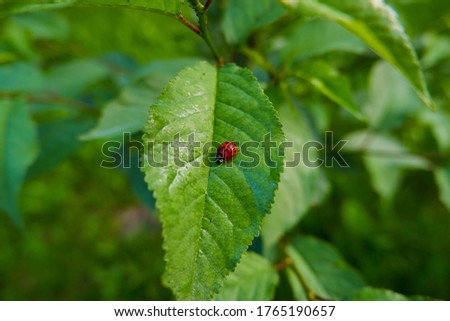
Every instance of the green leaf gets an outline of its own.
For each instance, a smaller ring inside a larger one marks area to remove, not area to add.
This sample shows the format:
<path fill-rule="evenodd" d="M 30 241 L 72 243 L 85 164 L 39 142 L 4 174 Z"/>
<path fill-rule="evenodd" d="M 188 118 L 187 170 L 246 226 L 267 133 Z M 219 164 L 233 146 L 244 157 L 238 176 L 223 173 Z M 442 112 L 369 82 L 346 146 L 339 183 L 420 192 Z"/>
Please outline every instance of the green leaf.
<path fill-rule="evenodd" d="M 49 90 L 63 96 L 75 97 L 81 93 L 90 86 L 95 84 L 109 77 L 110 71 L 107 66 L 100 61 L 88 59 L 90 60 L 75 60 L 65 64 L 60 65 L 54 68 L 49 72 L 46 84 Z"/>
<path fill-rule="evenodd" d="M 388 200 L 392 199 L 400 184 L 405 169 L 430 169 L 431 165 L 426 159 L 410 153 L 406 147 L 392 137 L 367 131 L 359 131 L 350 134 L 344 138 L 348 141 L 343 150 L 361 153 L 365 156 L 363 158 L 371 178 L 371 183 L 375 191 L 382 197 Z"/>
<path fill-rule="evenodd" d="M 369 287 L 365 287 L 353 295 L 351 299 L 354 301 L 405 301 L 410 300 L 405 296 L 390 290 L 385 289 L 381 289 Z"/>
<path fill-rule="evenodd" d="M 287 38 L 287 42 L 281 51 L 281 55 L 284 62 L 289 63 L 335 51 L 344 51 L 359 54 L 367 51 L 367 46 L 355 36 L 344 28 L 334 22 L 322 19 L 311 19 L 313 20 L 302 21 L 294 25 L 294 29 Z"/>
<path fill-rule="evenodd" d="M 11 19 L 16 27 L 22 30 L 28 35 L 31 35 L 32 39 L 49 39 L 62 41 L 67 39 L 70 33 L 70 28 L 68 23 L 64 16 L 55 11 L 56 12 L 38 12 L 21 15 L 12 16 Z"/>
<path fill-rule="evenodd" d="M 306 62 L 299 63 L 294 66 L 295 70 L 295 75 L 306 80 L 314 86 L 318 90 L 327 97 L 346 109 L 359 119 L 363 119 L 363 116 L 359 108 L 356 104 L 352 96 L 352 91 L 348 79 L 332 66 L 324 61 L 316 60 L 310 60 Z"/>
<path fill-rule="evenodd" d="M 183 0 L 12 0 L 8 1 L 3 1 L 0 5 L 7 9 L 2 13 L 11 14 L 27 12 L 39 10 L 56 9 L 72 5 L 81 6 L 117 7 L 129 8 L 152 11 L 169 15 L 175 15 L 179 14 Z M 14 4 L 13 1 L 17 1 Z"/>
<path fill-rule="evenodd" d="M 305 292 L 312 293 L 314 297 L 318 297 L 322 299 L 329 299 L 340 300 L 351 297 L 357 291 L 363 287 L 364 283 L 359 275 L 352 269 L 347 264 L 336 250 L 328 244 L 312 237 L 297 237 L 286 249 L 287 254 L 292 261 L 293 267 L 308 290 Z"/>
<path fill-rule="evenodd" d="M 413 0 L 392 0 L 388 1 L 401 13 L 402 20 L 407 26 L 407 30 L 415 36 L 429 30 L 441 30 L 440 26 L 444 26 L 448 18 L 448 12 L 450 12 L 450 2 L 446 0 L 435 0 L 431 1 Z M 442 29 L 444 34 L 446 29 Z"/>
<path fill-rule="evenodd" d="M 0 65 L 0 92 L 11 92 L 16 93 L 20 92 L 31 93 L 37 92 L 43 89 L 44 77 L 42 73 L 38 68 L 33 65 L 21 62 L 16 62 L 18 63 L 13 63 L 4 65 Z"/>
<path fill-rule="evenodd" d="M 406 117 L 410 116 L 419 110 L 421 103 L 410 86 L 398 71 L 384 61 L 381 61 L 375 64 L 370 74 L 369 96 L 367 103 L 363 106 L 363 110 L 370 125 L 374 130 L 381 131 L 390 130 L 403 124 Z M 432 114 L 430 111 L 425 109 L 426 112 Z"/>
<path fill-rule="evenodd" d="M 420 122 L 427 125 L 433 133 L 433 135 L 438 144 L 440 150 L 445 151 L 450 150 L 450 114 L 446 113 L 443 104 L 442 107 L 438 104 L 439 108 L 436 112 L 432 113 L 427 110 L 423 111 L 417 118 Z"/>
<path fill-rule="evenodd" d="M 115 7 L 134 8 L 132 9 L 148 10 L 170 15 L 178 15 L 181 10 L 182 0 L 78 0 L 76 5 L 87 6 L 92 6 Z"/>
<path fill-rule="evenodd" d="M 89 119 L 80 120 L 68 119 L 66 120 L 50 122 L 39 126 L 38 130 L 40 145 L 40 151 L 36 160 L 31 167 L 28 174 L 30 176 L 38 174 L 52 168 L 65 159 L 69 155 L 76 150 L 81 147 L 82 143 L 78 138 L 79 135 L 89 129 L 93 125 L 93 121 Z"/>
<path fill-rule="evenodd" d="M 435 66 L 441 63 L 444 63 L 450 59 L 450 37 L 446 36 L 439 36 L 435 34 L 425 34 L 424 38 L 425 46 L 425 52 L 422 59 L 422 63 L 425 68 L 430 68 Z"/>
<path fill-rule="evenodd" d="M 124 152 L 122 156 L 127 157 L 131 160 L 130 166 L 126 167 L 124 166 L 121 168 L 126 176 L 128 180 L 130 186 L 137 198 L 149 209 L 151 213 L 155 213 L 155 200 L 151 191 L 149 191 L 147 184 L 144 179 L 145 179 L 145 175 L 142 171 L 140 167 L 140 162 L 139 155 L 136 151 L 134 154 L 130 147 L 128 152 Z"/>
<path fill-rule="evenodd" d="M 240 258 L 259 231 L 263 216 L 269 212 L 283 164 L 282 156 L 263 148 L 260 143 L 269 132 L 272 140 L 278 144 L 283 140 L 283 133 L 274 108 L 251 73 L 234 65 L 216 68 L 204 62 L 184 70 L 174 79 L 161 97 L 151 108 L 143 139 L 146 147 L 154 147 L 144 154 L 144 167 L 147 182 L 154 193 L 163 223 L 163 233 L 167 265 L 165 278 L 178 299 L 189 300 L 208 300 L 219 290 L 226 275 L 234 269 Z M 215 163 L 215 153 L 201 149 L 212 142 L 221 143 L 225 141 L 235 142 L 242 148 L 231 161 L 219 165 Z M 196 148 L 181 148 L 178 158 L 174 153 L 174 140 L 178 133 L 182 142 L 187 142 L 190 135 L 201 145 Z M 251 150 L 260 160 L 252 166 L 240 162 L 252 160 L 243 147 L 246 142 L 257 145 Z M 150 165 L 149 161 L 153 158 L 160 160 L 165 155 L 168 159 L 168 165 L 158 167 Z M 271 168 L 264 160 L 270 157 L 274 161 Z M 175 164 L 180 159 L 184 164 Z M 171 146 L 164 151 L 167 144 Z"/>
<path fill-rule="evenodd" d="M 66 7 L 76 3 L 78 0 L 0 0 L 0 17 L 12 14 L 24 13 L 29 12 L 40 10 L 54 9 L 58 9 Z"/>
<path fill-rule="evenodd" d="M 287 266 L 286 270 L 287 278 L 293 294 L 295 300 L 300 301 L 307 301 L 308 297 L 302 284 L 297 274 L 293 268 Z"/>
<path fill-rule="evenodd" d="M 141 62 L 148 62 L 163 58 L 194 57 L 199 54 L 206 54 L 200 50 L 204 44 L 203 39 L 192 34 L 192 30 L 182 25 L 174 18 L 137 10 L 94 8 L 82 8 L 71 10 L 63 10 L 69 20 L 71 31 L 71 40 L 79 44 L 88 51 L 90 55 L 103 55 L 109 51 L 108 57 L 113 52 L 128 55 Z M 119 28 L 111 29 L 112 19 Z"/>
<path fill-rule="evenodd" d="M 441 201 L 446 207 L 450 212 L 450 168 L 441 168 L 434 171 L 434 176 L 439 189 L 439 196 Z"/>
<path fill-rule="evenodd" d="M 276 193 L 274 204 L 270 215 L 266 218 L 262 227 L 262 233 L 265 253 L 268 255 L 279 239 L 287 232 L 299 223 L 303 217 L 312 206 L 318 204 L 325 197 L 329 190 L 329 185 L 320 168 L 316 168 L 308 167 L 302 160 L 296 165 L 286 166 L 281 176 L 279 187 Z M 315 139 L 313 132 L 304 115 L 299 114 L 299 111 L 290 109 L 286 105 L 281 105 L 279 113 L 287 141 L 294 144 L 293 148 L 286 148 L 285 155 L 285 159 L 288 164 L 295 160 L 294 153 L 303 153 L 302 147 L 306 143 Z M 312 160 L 316 159 L 317 155 L 313 150 L 308 157 Z"/>
<path fill-rule="evenodd" d="M 429 93 L 413 47 L 400 22 L 395 11 L 382 0 L 281 0 L 286 6 L 301 13 L 328 19 L 338 23 L 349 30 L 362 40 L 379 55 L 398 69 L 408 80 L 426 106 L 432 109 L 435 108 Z"/>
<path fill-rule="evenodd" d="M 40 55 L 34 47 L 33 49 L 33 33 L 27 30 L 16 25 L 14 19 L 10 19 L 10 23 L 6 22 L 4 24 L 5 28 L 2 29 L 2 33 L 4 34 L 6 39 L 9 44 L 7 50 L 15 55 L 15 59 L 10 61 L 16 61 L 20 59 L 30 61 L 40 61 Z M 0 18 L 2 13 L 0 9 Z"/>
<path fill-rule="evenodd" d="M 285 9 L 275 0 L 229 0 L 224 14 L 223 27 L 225 37 L 228 43 L 236 45 L 243 45 L 248 36 L 253 32 L 258 29 L 275 21 L 285 13 Z"/>
<path fill-rule="evenodd" d="M 278 283 L 279 279 L 277 272 L 274 269 L 269 261 L 263 257 L 253 252 L 248 252 L 242 256 L 241 261 L 236 268 L 236 270 L 227 277 L 218 295 L 216 295 L 214 299 L 218 301 L 268 301 L 273 299 L 275 288 Z"/>
<path fill-rule="evenodd" d="M 18 204 L 19 191 L 25 177 L 26 171 L 36 157 L 38 152 L 37 139 L 37 131 L 26 105 L 22 101 L 2 100 L 0 103 L 0 208 L 7 212 L 16 223 L 20 223 Z"/>
<path fill-rule="evenodd" d="M 127 132 L 131 133 L 139 130 L 143 130 L 148 112 L 148 107 L 157 97 L 165 83 L 152 75 L 152 76 L 142 79 L 126 87 L 117 98 L 107 104 L 104 108 L 100 119 L 97 126 L 81 137 L 84 140 L 115 137 Z"/>
<path fill-rule="evenodd" d="M 107 104 L 103 109 L 101 117 L 96 127 L 81 137 L 83 140 L 115 137 L 121 135 L 125 132 L 130 132 L 130 133 L 144 129 L 145 123 L 147 117 L 149 105 L 153 103 L 161 92 L 168 81 L 179 71 L 194 60 L 189 59 L 177 59 L 164 62 L 159 62 L 153 63 L 137 76 L 135 80 L 123 89 L 117 98 Z"/>

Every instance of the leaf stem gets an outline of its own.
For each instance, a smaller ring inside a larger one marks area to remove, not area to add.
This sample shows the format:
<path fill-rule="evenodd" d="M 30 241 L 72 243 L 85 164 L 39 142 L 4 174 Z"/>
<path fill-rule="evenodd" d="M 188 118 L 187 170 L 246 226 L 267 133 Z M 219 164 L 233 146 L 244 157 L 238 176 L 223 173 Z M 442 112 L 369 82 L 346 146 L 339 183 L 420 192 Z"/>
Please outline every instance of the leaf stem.
<path fill-rule="evenodd" d="M 274 268 L 277 272 L 283 269 L 288 266 L 292 265 L 292 259 L 291 261 L 290 257 L 286 256 L 282 261 L 274 265 Z"/>
<path fill-rule="evenodd" d="M 195 32 L 196 34 L 201 35 L 201 30 L 195 25 L 189 21 L 180 13 L 177 17 L 178 20 L 183 24 Z"/>
<path fill-rule="evenodd" d="M 189 0 L 190 5 L 194 10 L 198 18 L 199 25 L 195 27 L 200 31 L 198 32 L 188 25 L 194 31 L 201 36 L 208 46 L 213 54 L 215 58 L 217 66 L 221 66 L 224 64 L 223 59 L 216 48 L 212 42 L 210 34 L 207 27 L 208 19 L 207 21 L 206 11 L 211 4 L 213 0 L 207 0 L 204 6 L 199 0 Z"/>
<path fill-rule="evenodd" d="M 208 10 L 208 9 L 212 3 L 214 1 L 212 0 L 207 0 L 205 3 L 204 7 L 204 11 Z"/>
<path fill-rule="evenodd" d="M 254 63 L 262 68 L 277 82 L 282 79 L 282 76 L 270 62 L 259 52 L 258 51 L 248 47 L 244 47 L 243 49 L 242 47 L 242 53 L 247 57 L 253 61 L 253 63 Z"/>
<path fill-rule="evenodd" d="M 281 81 L 279 85 L 282 93 L 286 102 L 288 106 L 292 112 L 297 113 L 297 109 L 290 93 L 289 87 L 285 80 Z"/>
<path fill-rule="evenodd" d="M 292 264 L 292 260 L 288 254 L 286 253 L 286 249 L 284 249 L 286 256 L 285 260 L 291 263 L 293 272 L 294 272 L 303 288 L 304 289 L 309 300 L 314 301 L 330 301 L 330 300 L 334 301 L 333 299 L 329 298 L 325 298 L 320 296 L 313 291 L 308 285 L 303 276 L 297 268 L 297 267 Z"/>

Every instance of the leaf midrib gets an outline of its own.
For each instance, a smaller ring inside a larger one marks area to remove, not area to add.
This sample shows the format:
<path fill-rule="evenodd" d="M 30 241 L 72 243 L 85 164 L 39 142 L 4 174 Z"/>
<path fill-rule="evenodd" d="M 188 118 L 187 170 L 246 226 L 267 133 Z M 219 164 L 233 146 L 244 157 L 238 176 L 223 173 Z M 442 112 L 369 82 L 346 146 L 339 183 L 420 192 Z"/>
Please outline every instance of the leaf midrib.
<path fill-rule="evenodd" d="M 202 231 L 204 230 L 203 221 L 205 211 L 206 207 L 205 207 L 208 195 L 209 186 L 210 184 L 211 166 L 207 166 L 207 173 L 206 186 L 204 194 L 201 218 L 200 221 L 200 225 L 198 231 L 198 236 L 196 239 L 197 241 L 195 245 L 196 247 L 195 252 L 195 256 L 193 264 L 194 268 L 192 269 L 191 278 L 191 298 L 195 298 L 194 288 L 193 284 L 196 277 L 196 273 L 197 269 L 195 267 L 197 264 L 200 253 L 200 241 L 202 237 Z M 216 116 L 215 118 L 217 103 L 216 105 L 218 89 L 219 78 L 218 80 L 219 75 L 219 71 L 217 67 L 215 67 L 216 78 L 213 97 L 214 97 L 214 103 L 212 107 L 211 115 L 212 123 L 211 137 L 211 141 L 213 141 L 214 134 L 216 126 Z M 215 205 L 222 210 L 218 204 Z M 209 153 L 205 154 L 209 156 Z"/>
<path fill-rule="evenodd" d="M 53 1 L 49 1 L 42 3 L 26 3 L 19 7 L 7 10 L 6 14 L 14 14 L 31 12 L 35 11 L 57 9 L 67 7 L 76 7 L 85 8 L 89 7 L 108 8 L 126 8 L 130 9 L 139 10 L 161 14 L 172 17 L 176 16 L 177 14 L 172 12 L 167 9 L 168 7 L 166 2 L 162 2 L 163 6 L 162 9 L 147 7 L 146 6 L 132 5 L 131 3 L 117 4 L 98 3 L 92 4 L 89 3 L 85 0 L 64 1 L 58 0 Z M 178 9 L 178 11 L 181 11 L 181 5 Z M 1 13 L 0 16 L 4 16 Z"/>

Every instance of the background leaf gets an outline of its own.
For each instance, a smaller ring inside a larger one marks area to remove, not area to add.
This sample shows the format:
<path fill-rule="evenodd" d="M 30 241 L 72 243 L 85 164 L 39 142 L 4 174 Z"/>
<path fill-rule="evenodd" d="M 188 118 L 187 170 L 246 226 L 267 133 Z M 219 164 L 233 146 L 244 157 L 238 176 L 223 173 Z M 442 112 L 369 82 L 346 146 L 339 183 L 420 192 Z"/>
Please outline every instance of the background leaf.
<path fill-rule="evenodd" d="M 357 301 L 405 301 L 409 299 L 403 295 L 390 290 L 385 289 L 381 289 L 369 287 L 364 287 L 359 291 L 352 296 L 352 300 Z"/>
<path fill-rule="evenodd" d="M 35 158 L 38 152 L 37 139 L 37 131 L 25 104 L 22 101 L 0 100 L 0 207 L 11 216 L 14 221 L 20 223 L 18 203 L 19 192 L 27 170 Z"/>
<path fill-rule="evenodd" d="M 302 161 L 296 166 L 285 167 L 284 171 L 281 176 L 279 187 L 276 193 L 274 204 L 272 208 L 271 214 L 267 216 L 262 227 L 263 242 L 266 255 L 269 255 L 278 240 L 291 229 L 297 225 L 310 208 L 318 203 L 325 197 L 329 190 L 329 185 L 320 168 L 310 168 Z M 303 153 L 302 146 L 309 141 L 315 140 L 315 137 L 310 126 L 305 118 L 305 114 L 300 114 L 298 110 L 289 109 L 286 105 L 281 105 L 279 112 L 287 142 L 293 142 L 294 148 L 286 148 L 285 160 L 290 162 L 294 161 L 294 153 Z M 309 156 L 311 160 L 315 159 L 316 153 L 310 151 Z"/>
<path fill-rule="evenodd" d="M 363 117 L 359 108 L 356 104 L 352 96 L 352 92 L 348 78 L 347 78 L 331 65 L 323 61 L 317 60 L 309 60 L 303 63 L 299 63 L 294 66 L 295 70 L 295 75 L 306 80 L 314 86 L 319 91 L 330 99 L 348 110 L 357 118 L 362 119 Z"/>
<path fill-rule="evenodd" d="M 312 291 L 313 295 L 323 299 L 332 299 L 337 300 L 348 299 L 358 290 L 363 287 L 364 283 L 360 276 L 356 272 L 350 268 L 340 255 L 333 247 L 324 242 L 312 237 L 297 237 L 287 248 L 287 253 L 291 260 L 294 269 L 302 281 L 302 284 L 307 287 L 307 292 Z"/>
<path fill-rule="evenodd" d="M 374 65 L 371 71 L 369 81 L 369 95 L 368 100 L 363 106 L 364 113 L 371 127 L 378 131 L 384 131 L 392 129 L 402 124 L 408 116 L 410 116 L 419 111 L 420 101 L 414 93 L 412 89 L 400 73 L 386 62 L 380 61 Z M 432 114 L 427 110 L 427 114 Z"/>
<path fill-rule="evenodd" d="M 431 168 L 431 164 L 425 159 L 409 152 L 402 144 L 391 137 L 367 131 L 359 131 L 350 134 L 344 138 L 349 141 L 344 148 L 345 151 L 349 151 L 363 153 L 364 157 L 364 161 L 371 177 L 371 183 L 375 191 L 382 197 L 387 200 L 392 199 L 400 184 L 405 169 L 426 169 Z"/>
<path fill-rule="evenodd" d="M 38 127 L 38 134 L 40 145 L 40 150 L 37 158 L 33 163 L 29 171 L 28 176 L 32 176 L 43 172 L 50 169 L 55 166 L 66 158 L 77 149 L 81 147 L 82 143 L 78 138 L 78 136 L 93 126 L 93 121 L 89 119 L 75 120 L 77 119 L 66 119 L 68 120 L 55 121 L 43 124 Z"/>
<path fill-rule="evenodd" d="M 214 154 L 195 148 L 191 154 L 186 147 L 180 151 L 180 158 L 185 164 L 181 167 L 175 163 L 177 159 L 172 148 L 163 152 L 163 142 L 173 143 L 175 135 L 179 134 L 181 141 L 188 142 L 188 135 L 195 134 L 194 140 L 200 142 L 200 146 L 213 142 L 233 141 L 242 147 L 245 142 L 262 142 L 265 135 L 271 133 L 272 140 L 279 144 L 283 139 L 281 126 L 271 103 L 263 93 L 256 80 L 248 70 L 230 64 L 218 69 L 206 63 L 200 63 L 194 67 L 183 70 L 171 83 L 165 92 L 151 108 L 144 138 L 145 145 L 154 143 L 152 150 L 144 154 L 146 181 L 154 192 L 161 215 L 167 264 L 166 279 L 178 299 L 191 300 L 210 299 L 219 289 L 225 276 L 234 268 L 252 240 L 258 233 L 263 216 L 270 211 L 270 207 L 282 167 L 282 156 L 258 146 L 252 149 L 258 159 L 257 164 L 237 166 L 242 161 L 250 161 L 243 148 L 230 162 L 217 166 L 214 161 Z M 155 155 L 159 160 L 164 154 L 169 156 L 169 165 L 162 167 L 151 166 L 148 161 Z M 273 167 L 268 166 L 263 160 L 272 156 Z"/>
<path fill-rule="evenodd" d="M 293 294 L 294 299 L 298 301 L 307 301 L 308 297 L 302 284 L 297 274 L 293 268 L 287 266 L 286 270 L 287 278 Z"/>
<path fill-rule="evenodd" d="M 292 30 L 287 37 L 287 41 L 281 52 L 282 59 L 286 63 L 297 62 L 312 57 L 335 51 L 344 51 L 359 54 L 364 53 L 368 49 L 365 44 L 350 32 L 335 22 L 322 19 L 311 19 L 298 22 L 293 25 Z"/>
<path fill-rule="evenodd" d="M 288 7 L 301 13 L 325 18 L 337 22 L 360 38 L 379 55 L 401 71 L 416 91 L 424 104 L 434 110 L 434 104 L 429 93 L 414 50 L 410 41 L 398 19 L 397 15 L 393 9 L 382 0 L 280 0 Z"/>
<path fill-rule="evenodd" d="M 93 60 L 76 60 L 58 66 L 49 71 L 46 82 L 49 91 L 64 96 L 71 97 L 75 97 L 91 86 L 105 79 L 110 75 L 110 71 L 107 66 L 107 65 L 98 60 L 91 59 Z"/>
<path fill-rule="evenodd" d="M 56 12 L 49 12 L 43 11 L 41 12 L 37 12 L 13 16 L 11 19 L 16 27 L 32 38 L 43 40 L 57 40 L 62 41 L 68 38 L 70 30 L 68 22 L 61 15 Z"/>
<path fill-rule="evenodd" d="M 82 5 L 88 5 L 117 7 L 121 7 L 137 9 L 148 10 L 164 13 L 164 14 L 177 15 L 180 11 L 183 0 L 135 0 L 131 1 L 127 0 L 77 0 L 77 4 Z"/>
<path fill-rule="evenodd" d="M 434 175 L 437 185 L 439 189 L 439 195 L 440 199 L 442 202 L 447 208 L 450 212 L 450 168 L 441 168 L 434 171 Z"/>
<path fill-rule="evenodd" d="M 263 257 L 253 252 L 248 252 L 242 256 L 241 262 L 237 265 L 236 270 L 225 279 L 224 284 L 219 293 L 214 299 L 220 301 L 268 301 L 273 299 L 275 288 L 278 283 L 279 279 L 277 272 L 274 269 L 269 261 Z"/>
<path fill-rule="evenodd" d="M 41 1 L 35 0 L 0 0 L 0 17 L 6 16 L 10 14 L 22 13 L 27 12 L 38 10 L 53 9 L 62 8 L 71 4 L 78 0 L 54 0 L 56 1 L 48 0 Z"/>
<path fill-rule="evenodd" d="M 248 36 L 253 32 L 258 29 L 273 22 L 285 13 L 285 9 L 275 0 L 248 0 L 244 1 L 238 0 L 228 0 L 223 22 L 223 28 L 226 40 L 231 44 L 238 45 L 243 45 Z"/>
<path fill-rule="evenodd" d="M 44 80 L 44 76 L 40 69 L 35 66 L 34 65 L 22 62 L 0 65 L 0 92 L 9 92 L 16 93 L 21 92 L 30 93 L 37 92 L 43 89 Z"/>
<path fill-rule="evenodd" d="M 427 111 L 421 112 L 418 116 L 420 122 L 426 124 L 430 129 L 433 133 L 435 140 L 436 140 L 440 150 L 444 151 L 450 150 L 450 126 L 447 125 L 450 123 L 450 114 L 445 111 L 445 105 L 442 105 L 436 112 L 432 113 Z"/>
<path fill-rule="evenodd" d="M 147 116 L 149 107 L 163 90 L 166 83 L 181 69 L 196 60 L 194 59 L 180 59 L 155 62 L 144 68 L 134 77 L 133 81 L 124 88 L 116 99 L 109 102 L 104 108 L 100 119 L 97 126 L 81 137 L 85 140 L 103 138 L 111 138 L 120 136 L 125 132 L 133 132 L 143 130 Z"/>
<path fill-rule="evenodd" d="M 443 36 L 438 36 L 434 34 L 429 34 L 424 36 L 425 48 L 425 52 L 421 61 L 425 68 L 429 68 L 437 65 L 442 62 L 448 61 L 450 58 L 450 38 Z"/>
<path fill-rule="evenodd" d="M 148 188 L 148 186 L 144 179 L 145 175 L 142 171 L 140 166 L 141 164 L 138 152 L 133 153 L 132 149 L 128 147 L 128 150 L 124 150 L 122 157 L 127 157 L 130 161 L 130 166 L 122 166 L 121 170 L 122 169 L 134 193 L 141 203 L 145 205 L 153 214 L 155 210 L 155 200 L 152 192 Z M 125 165 L 124 161 L 121 165 Z"/>
<path fill-rule="evenodd" d="M 0 4 L 2 6 L 6 9 L 3 13 L 20 13 L 38 10 L 56 9 L 72 5 L 87 6 L 116 7 L 121 7 L 145 10 L 153 11 L 171 15 L 177 15 L 180 11 L 182 0 L 135 0 L 131 1 L 127 0 L 12 0 L 7 0 Z"/>

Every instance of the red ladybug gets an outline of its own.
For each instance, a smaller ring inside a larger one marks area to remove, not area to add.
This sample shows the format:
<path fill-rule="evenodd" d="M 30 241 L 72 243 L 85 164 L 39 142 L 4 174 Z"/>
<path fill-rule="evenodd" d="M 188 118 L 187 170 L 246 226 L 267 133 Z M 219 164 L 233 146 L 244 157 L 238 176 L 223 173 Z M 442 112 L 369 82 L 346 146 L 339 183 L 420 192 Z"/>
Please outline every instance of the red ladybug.
<path fill-rule="evenodd" d="M 237 151 L 237 147 L 235 143 L 233 142 L 228 142 L 228 141 L 223 143 L 218 147 L 216 155 L 216 162 L 218 163 L 222 163 L 229 160 L 236 155 Z"/>

